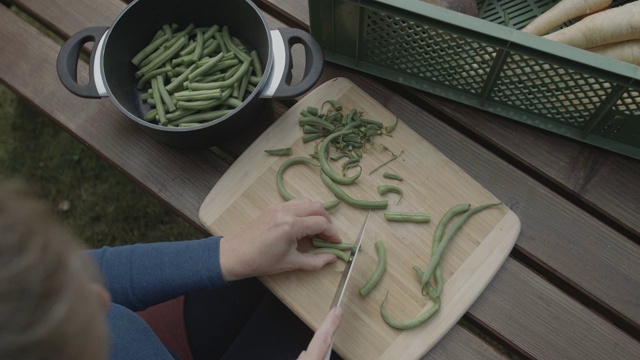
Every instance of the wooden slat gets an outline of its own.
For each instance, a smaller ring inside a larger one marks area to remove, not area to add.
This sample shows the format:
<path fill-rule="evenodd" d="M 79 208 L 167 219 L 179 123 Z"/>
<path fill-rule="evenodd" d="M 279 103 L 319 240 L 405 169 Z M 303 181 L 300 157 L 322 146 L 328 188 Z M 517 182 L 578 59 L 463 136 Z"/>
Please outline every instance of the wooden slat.
<path fill-rule="evenodd" d="M 557 210 L 549 212 L 540 207 L 540 199 L 525 188 L 518 194 L 513 192 L 513 186 L 522 187 L 510 181 L 504 181 L 502 172 L 489 173 L 478 168 L 476 176 L 485 178 L 486 186 L 496 194 L 502 194 L 513 201 L 513 207 L 523 222 L 523 235 L 518 242 L 518 247 L 542 267 L 562 278 L 593 297 L 596 302 L 634 323 L 636 330 L 640 321 L 640 298 L 638 273 L 640 269 L 640 249 L 635 243 L 597 222 L 585 227 L 577 224 L 572 212 L 561 210 L 569 204 L 560 205 L 554 198 L 559 197 L 551 192 L 546 195 Z M 587 202 L 603 210 L 603 215 L 640 229 L 640 189 L 635 185 L 640 182 L 640 167 L 638 161 L 492 115 L 458 103 L 416 91 L 410 92 L 444 112 L 455 121 L 475 124 L 474 131 L 508 152 L 521 154 L 521 167 L 531 169 L 573 191 Z M 308 4 L 303 1 L 263 1 L 272 4 L 291 14 L 303 14 Z M 372 85 L 372 77 L 349 71 L 349 78 L 368 91 L 377 91 L 379 85 Z M 326 65 L 324 80 L 345 74 L 341 67 Z M 413 119 L 412 124 L 424 128 L 424 136 L 429 137 L 428 125 L 420 119 Z M 585 214 L 581 214 L 578 221 L 594 221 Z M 407 116 L 416 118 L 410 111 Z M 576 251 L 581 252 L 577 258 Z"/>
<path fill-rule="evenodd" d="M 120 115 L 108 99 L 98 100 L 81 99 L 71 94 L 59 84 L 54 66 L 40 66 L 44 64 L 54 64 L 60 47 L 0 5 L 0 52 L 9 56 L 0 56 L 0 80 L 29 101 L 86 145 L 94 150 L 153 194 L 158 196 L 177 212 L 200 228 L 197 212 L 202 202 L 222 173 L 227 169 L 228 165 L 207 151 L 182 152 L 171 149 L 157 143 L 143 134 L 124 117 Z M 481 340 L 461 327 L 455 326 L 426 358 L 431 359 L 469 359 L 471 355 L 486 358 L 499 358 L 503 357 Z M 277 104 L 268 108 L 265 121 L 281 113 L 284 109 Z M 84 11 L 82 6 L 75 12 L 84 14 L 84 21 L 90 22 L 101 14 Z M 59 18 L 60 23 L 50 20 L 59 29 L 64 29 L 64 18 Z M 40 9 L 44 18 L 49 11 L 46 6 Z M 80 71 L 86 74 L 86 67 L 81 67 Z M 19 70 L 13 66 L 19 63 Z"/>

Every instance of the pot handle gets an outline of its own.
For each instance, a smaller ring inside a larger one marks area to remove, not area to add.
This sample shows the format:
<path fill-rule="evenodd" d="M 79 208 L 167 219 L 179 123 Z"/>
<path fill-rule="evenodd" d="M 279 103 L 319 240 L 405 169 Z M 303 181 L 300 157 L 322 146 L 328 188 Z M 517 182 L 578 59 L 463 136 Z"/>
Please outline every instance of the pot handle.
<path fill-rule="evenodd" d="M 275 77 L 271 79 L 271 84 L 266 87 L 277 86 L 272 94 L 266 95 L 276 99 L 294 98 L 305 93 L 313 87 L 317 82 L 322 72 L 324 63 L 324 57 L 322 49 L 318 42 L 307 32 L 293 28 L 281 28 L 271 32 L 274 39 L 274 66 L 273 70 Z M 305 65 L 304 74 L 302 80 L 293 87 L 288 84 L 291 80 L 292 59 L 291 48 L 296 44 L 303 44 L 305 51 Z M 278 53 L 283 50 L 277 48 L 279 41 L 276 36 L 280 34 L 284 48 L 284 55 Z M 285 64 L 279 64 L 282 60 Z"/>
<path fill-rule="evenodd" d="M 98 90 L 95 82 L 94 65 L 96 54 L 98 50 L 98 42 L 109 27 L 91 27 L 80 31 L 73 35 L 65 42 L 60 51 L 57 58 L 57 73 L 63 85 L 70 91 L 76 95 L 86 98 L 100 98 L 101 96 Z M 89 67 L 89 82 L 84 85 L 79 84 L 77 80 L 77 67 L 81 50 L 84 44 L 93 41 L 94 45 L 91 52 Z"/>

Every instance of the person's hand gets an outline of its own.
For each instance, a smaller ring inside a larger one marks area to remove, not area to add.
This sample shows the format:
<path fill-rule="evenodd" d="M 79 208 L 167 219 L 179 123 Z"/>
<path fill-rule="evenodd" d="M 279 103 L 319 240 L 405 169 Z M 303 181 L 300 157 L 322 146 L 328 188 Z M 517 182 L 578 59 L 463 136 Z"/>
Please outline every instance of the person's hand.
<path fill-rule="evenodd" d="M 321 202 L 304 199 L 297 199 L 273 206 L 267 209 L 238 233 L 221 239 L 220 244 L 220 264 L 224 278 L 228 281 L 295 270 L 316 270 L 336 260 L 335 254 L 310 254 L 298 251 L 298 241 L 316 235 L 328 241 L 337 242 L 341 240 Z"/>
<path fill-rule="evenodd" d="M 297 360 L 320 360 L 325 359 L 326 354 L 332 342 L 333 337 L 339 326 L 342 320 L 343 308 L 337 307 L 331 310 L 321 325 L 315 333 L 307 349 L 300 354 Z"/>

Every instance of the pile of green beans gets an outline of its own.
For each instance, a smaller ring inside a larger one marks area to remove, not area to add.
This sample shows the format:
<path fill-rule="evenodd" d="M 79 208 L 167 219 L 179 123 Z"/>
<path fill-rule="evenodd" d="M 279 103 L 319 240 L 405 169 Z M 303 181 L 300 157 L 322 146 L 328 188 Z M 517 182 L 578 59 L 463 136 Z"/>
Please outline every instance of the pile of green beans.
<path fill-rule="evenodd" d="M 471 208 L 470 204 L 460 204 L 453 207 L 448 210 L 438 223 L 433 234 L 431 260 L 424 272 L 419 266 L 414 265 L 413 269 L 418 276 L 420 283 L 423 295 L 427 295 L 432 301 L 432 305 L 426 310 L 413 319 L 405 320 L 399 320 L 395 319 L 391 316 L 386 308 L 387 296 L 382 302 L 380 308 L 381 315 L 385 322 L 392 327 L 403 330 L 413 328 L 425 322 L 435 315 L 439 310 L 441 305 L 441 296 L 444 284 L 443 276 L 440 261 L 444 249 L 453 237 L 470 217 L 488 208 L 499 205 L 501 203 L 490 203 Z M 448 231 L 445 229 L 455 216 L 459 216 Z M 432 279 L 435 284 L 432 284 Z"/>
<path fill-rule="evenodd" d="M 325 107 L 325 104 L 329 104 L 327 112 L 321 112 L 317 107 L 308 107 L 300 112 L 299 124 L 303 131 L 303 143 L 323 139 L 317 150 L 313 156 L 318 158 L 322 166 L 322 170 L 336 183 L 346 185 L 355 182 L 360 175 L 362 170 L 350 177 L 344 175 L 348 169 L 359 166 L 359 161 L 363 155 L 363 151 L 367 145 L 374 143 L 374 137 L 381 135 L 389 135 L 396 127 L 397 123 L 386 126 L 378 121 L 365 118 L 362 111 L 355 109 L 343 112 L 343 106 L 335 100 L 327 100 L 322 104 L 321 108 Z M 329 164 L 329 160 L 336 161 L 345 157 L 348 159 L 343 163 L 343 175 L 336 173 Z M 336 155 L 329 155 L 332 150 Z"/>
<path fill-rule="evenodd" d="M 138 69 L 135 74 L 138 88 L 142 93 L 141 98 L 152 108 L 144 115 L 144 120 L 166 127 L 184 127 L 195 126 L 223 117 L 239 106 L 261 80 L 263 73 L 261 62 L 256 50 L 250 50 L 239 40 L 231 35 L 227 26 L 195 27 L 193 23 L 178 31 L 178 24 L 165 24 L 156 34 L 149 44 L 130 60 Z"/>

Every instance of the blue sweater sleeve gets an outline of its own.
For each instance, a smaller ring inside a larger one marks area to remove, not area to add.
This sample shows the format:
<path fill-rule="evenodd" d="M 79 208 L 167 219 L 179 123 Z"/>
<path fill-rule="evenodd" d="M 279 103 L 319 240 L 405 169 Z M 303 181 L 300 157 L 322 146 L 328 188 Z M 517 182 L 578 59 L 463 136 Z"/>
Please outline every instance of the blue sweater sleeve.
<path fill-rule="evenodd" d="M 135 311 L 143 310 L 148 307 L 174 298 L 189 292 L 214 288 L 226 284 L 221 272 L 219 257 L 219 247 L 220 237 L 212 237 L 204 239 L 197 240 L 140 244 L 104 248 L 89 251 L 94 257 L 103 275 L 106 287 L 110 291 L 113 302 Z"/>

